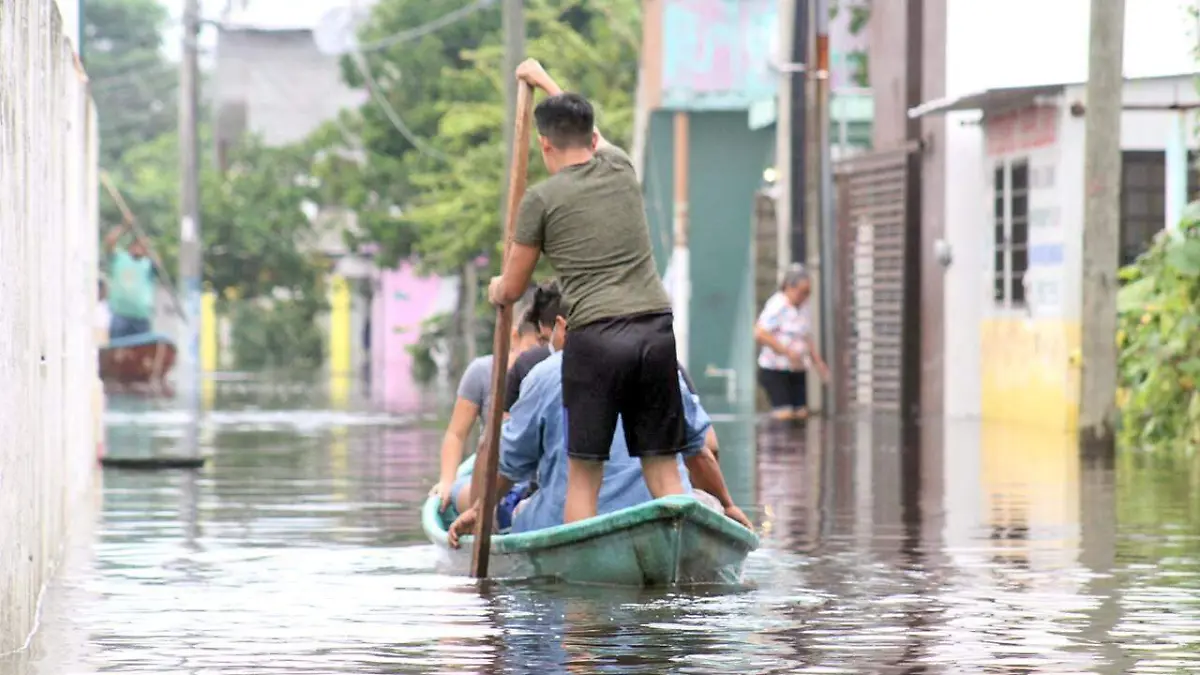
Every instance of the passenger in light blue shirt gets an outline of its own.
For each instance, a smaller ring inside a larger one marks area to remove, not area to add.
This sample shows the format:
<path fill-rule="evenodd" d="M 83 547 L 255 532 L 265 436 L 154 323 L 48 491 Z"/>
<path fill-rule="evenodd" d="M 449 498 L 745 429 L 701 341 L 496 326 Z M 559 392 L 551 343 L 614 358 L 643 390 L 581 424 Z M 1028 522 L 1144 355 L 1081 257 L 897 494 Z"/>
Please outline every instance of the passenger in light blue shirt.
<path fill-rule="evenodd" d="M 566 320 L 559 303 L 551 298 L 542 298 L 547 301 L 536 319 L 556 352 L 531 369 L 520 385 L 519 394 L 502 429 L 499 471 L 497 522 L 508 521 L 511 513 L 512 532 L 525 532 L 563 524 L 566 497 L 567 463 L 564 410 L 562 403 L 562 345 L 565 341 Z M 681 366 L 678 371 L 687 431 L 687 452 L 677 460 L 683 487 L 704 503 L 750 529 L 753 525 L 731 499 L 715 455 L 716 437 L 711 432 L 711 422 Z M 653 499 L 643 479 L 640 461 L 629 456 L 619 419 L 599 495 L 598 515 L 636 505 Z M 449 532 L 451 546 L 457 546 L 457 537 L 473 526 L 478 506 L 477 502 L 452 524 Z M 531 482 L 539 485 L 531 496 L 526 496 Z M 557 295 L 557 288 L 550 288 L 546 294 Z M 521 497 L 514 511 L 512 502 Z"/>
<path fill-rule="evenodd" d="M 502 430 L 500 475 L 516 484 L 538 477 L 539 488 L 514 516 L 512 532 L 535 530 L 562 524 L 566 495 L 567 473 L 564 409 L 562 403 L 562 352 L 557 352 L 532 369 L 522 385 L 520 396 Z M 603 476 L 597 515 L 615 511 L 649 501 L 653 498 L 645 484 L 640 461 L 629 456 L 622 427 L 619 421 Z M 688 437 L 685 455 L 676 458 L 685 492 L 692 492 L 683 457 L 696 455 L 703 449 L 705 435 L 712 422 L 680 377 L 680 388 L 683 393 Z"/>
<path fill-rule="evenodd" d="M 552 527 L 563 523 L 567 478 L 567 459 L 561 383 L 562 353 L 556 352 L 532 369 L 522 384 L 519 397 L 502 429 L 501 452 L 499 462 L 500 494 L 506 494 L 515 485 L 537 478 L 538 490 L 523 501 L 513 517 L 511 532 L 516 533 Z M 598 516 L 649 501 L 653 498 L 645 484 L 640 461 L 629 456 L 621 426 L 618 422 L 604 476 L 598 503 Z M 685 410 L 688 439 L 686 454 L 677 460 L 685 491 L 692 490 L 683 458 L 701 453 L 711 420 L 680 377 Z M 474 507 L 457 520 L 452 527 L 452 542 L 474 522 Z"/>

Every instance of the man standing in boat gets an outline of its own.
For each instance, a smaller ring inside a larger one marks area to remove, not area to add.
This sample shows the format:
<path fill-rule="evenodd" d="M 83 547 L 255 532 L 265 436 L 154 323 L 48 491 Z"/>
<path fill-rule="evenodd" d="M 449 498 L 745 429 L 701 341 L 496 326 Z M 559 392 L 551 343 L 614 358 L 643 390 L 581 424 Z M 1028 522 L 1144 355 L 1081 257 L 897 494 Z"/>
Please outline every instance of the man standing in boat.
<path fill-rule="evenodd" d="M 111 317 L 109 340 L 150 332 L 154 306 L 155 285 L 154 268 L 145 243 L 135 232 L 127 248 L 120 246 L 121 239 L 127 234 L 132 234 L 127 223 L 109 231 L 104 240 L 105 251 L 109 255 L 108 306 Z"/>
<path fill-rule="evenodd" d="M 543 159 L 551 177 L 529 189 L 520 206 L 515 236 L 502 276 L 493 279 L 488 290 L 493 303 L 504 305 L 516 301 L 526 289 L 543 251 L 561 279 L 572 332 L 562 354 L 562 391 L 569 461 L 564 523 L 596 516 L 604 468 L 620 415 L 629 456 L 639 459 L 647 488 L 654 498 L 685 493 L 675 457 L 687 447 L 684 410 L 680 393 L 670 300 L 654 265 L 640 186 L 630 157 L 604 139 L 596 128 L 593 106 L 581 95 L 564 92 L 532 58 L 519 66 L 516 76 L 550 95 L 537 106 L 534 113 Z"/>

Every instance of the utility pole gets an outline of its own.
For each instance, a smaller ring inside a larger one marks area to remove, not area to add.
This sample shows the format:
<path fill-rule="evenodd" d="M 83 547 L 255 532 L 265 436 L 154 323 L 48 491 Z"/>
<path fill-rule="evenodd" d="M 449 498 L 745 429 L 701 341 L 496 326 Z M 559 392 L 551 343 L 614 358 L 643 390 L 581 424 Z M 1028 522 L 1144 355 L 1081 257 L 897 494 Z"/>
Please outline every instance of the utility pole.
<path fill-rule="evenodd" d="M 506 119 L 504 129 L 504 140 L 506 151 L 505 186 L 510 185 L 513 147 L 513 135 L 518 85 L 515 75 L 516 69 L 525 57 L 526 30 L 522 0 L 503 0 L 501 8 L 502 14 L 502 29 L 504 36 L 504 69 L 506 104 Z M 466 363 L 476 356 L 476 306 L 478 298 L 478 278 L 474 260 L 469 262 L 463 267 L 463 292 L 469 294 L 464 303 L 465 310 L 463 325 Z M 505 197 L 502 193 L 499 212 L 502 218 L 505 211 Z"/>
<path fill-rule="evenodd" d="M 1123 77 L 1124 0 L 1091 0 L 1091 6 L 1085 137 L 1085 194 L 1082 257 L 1082 295 L 1081 332 L 1082 372 L 1079 422 L 1081 449 L 1086 453 L 1110 454 L 1113 450 L 1116 414 L 1117 350 L 1115 340 L 1121 161 L 1120 139 Z"/>
<path fill-rule="evenodd" d="M 822 342 L 824 318 L 823 296 L 822 243 L 821 172 L 823 135 L 821 125 L 823 120 L 820 102 L 822 73 L 818 27 L 821 21 L 822 0 L 807 0 L 805 9 L 808 16 L 806 31 L 807 52 L 804 85 L 805 104 L 803 108 L 805 116 L 804 173 L 804 253 L 813 293 L 808 301 L 811 331 L 818 342 Z M 813 414 L 824 413 L 823 384 L 819 377 L 811 376 L 807 380 L 807 401 L 809 411 Z"/>
<path fill-rule="evenodd" d="M 515 125 L 516 103 L 519 84 L 515 77 L 515 71 L 525 57 L 526 30 L 522 0 L 503 0 L 502 9 L 502 28 L 504 35 L 505 57 L 504 55 L 506 108 L 506 121 L 504 131 L 505 146 L 508 154 L 506 166 L 506 186 L 511 182 L 511 176 L 507 175 L 511 168 L 511 164 L 513 148 L 512 141 Z"/>
<path fill-rule="evenodd" d="M 199 356 L 200 318 L 202 269 L 201 224 L 199 205 L 199 155 L 197 131 L 198 119 L 198 45 L 199 11 L 198 0 L 186 0 L 183 13 L 182 57 L 180 63 L 179 139 L 181 190 L 180 197 L 181 221 L 179 253 L 180 290 L 186 317 L 183 327 L 180 391 L 190 415 L 188 441 L 188 452 L 198 453 L 198 430 L 200 411 L 201 362 Z"/>
<path fill-rule="evenodd" d="M 835 246 L 831 144 L 830 99 L 831 80 L 829 27 L 830 17 L 830 0 L 815 0 L 815 66 L 810 79 L 815 79 L 815 94 L 814 135 L 811 143 L 816 146 L 817 168 L 814 181 L 817 185 L 816 206 L 820 264 L 814 275 L 818 275 L 814 296 L 819 302 L 818 318 L 813 327 L 819 350 L 827 363 L 833 363 L 834 330 Z M 809 387 L 816 387 L 817 393 L 815 398 L 810 391 L 809 401 L 814 402 L 829 415 L 837 414 L 833 406 L 834 397 L 824 398 L 825 389 L 818 377 L 808 377 Z"/>
<path fill-rule="evenodd" d="M 901 322 L 900 404 L 902 449 L 900 461 L 901 483 L 901 519 L 904 525 L 904 550 L 916 552 L 920 547 L 923 514 L 921 502 L 923 477 L 923 463 L 920 418 L 920 402 L 922 367 L 921 274 L 923 201 L 923 175 L 922 152 L 909 151 L 906 162 L 904 202 L 903 295 Z M 905 63 L 904 110 L 910 110 L 920 105 L 924 96 L 924 35 L 926 0 L 908 0 L 905 10 Z M 922 120 L 906 115 L 905 139 L 910 146 L 920 147 L 922 139 Z"/>
<path fill-rule="evenodd" d="M 790 256 L 781 260 L 781 275 L 790 263 L 804 261 L 807 247 L 805 228 L 806 182 L 807 171 L 805 150 L 807 135 L 806 124 L 807 116 L 806 67 L 809 62 L 808 43 L 810 0 L 784 0 L 786 16 L 791 16 L 790 31 L 786 27 L 789 63 L 783 68 L 785 81 L 780 96 L 786 95 L 779 116 L 781 122 L 786 115 L 786 134 L 783 125 L 779 130 L 781 154 L 779 158 L 781 184 L 783 188 L 782 209 L 778 210 L 779 227 L 786 230 Z"/>
<path fill-rule="evenodd" d="M 795 121 L 792 109 L 792 83 L 795 78 L 792 71 L 795 61 L 793 45 L 795 41 L 794 28 L 797 0 L 778 0 L 780 53 L 774 56 L 781 62 L 779 83 L 778 106 L 776 118 L 776 143 L 775 170 L 776 180 L 775 197 L 777 278 L 781 279 L 794 257 L 794 249 L 792 231 L 792 196 L 793 174 L 791 156 L 793 125 Z"/>

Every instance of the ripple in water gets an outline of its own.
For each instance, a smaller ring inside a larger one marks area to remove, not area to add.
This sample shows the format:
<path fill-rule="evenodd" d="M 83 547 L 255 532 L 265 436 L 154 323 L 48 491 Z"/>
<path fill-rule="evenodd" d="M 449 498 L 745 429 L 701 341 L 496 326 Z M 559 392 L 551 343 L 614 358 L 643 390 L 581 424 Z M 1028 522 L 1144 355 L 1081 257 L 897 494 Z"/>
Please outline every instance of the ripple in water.
<path fill-rule="evenodd" d="M 1106 469 L 1057 461 L 1055 470 L 1021 457 L 1028 447 L 954 445 L 954 454 L 924 456 L 924 480 L 916 494 L 905 491 L 903 457 L 878 429 L 866 445 L 838 429 L 823 450 L 818 436 L 776 428 L 718 429 L 723 438 L 755 438 L 753 447 L 723 446 L 728 479 L 765 531 L 764 548 L 748 557 L 745 586 L 732 589 L 648 590 L 586 588 L 536 582 L 477 583 L 442 572 L 438 553 L 421 534 L 416 512 L 436 471 L 440 429 L 403 426 L 367 413 L 237 411 L 212 415 L 211 464 L 198 474 L 105 472 L 93 530 L 82 532 L 46 601 L 41 629 L 30 652 L 0 661 L 2 675 L 96 672 L 195 673 L 1032 673 L 1200 673 L 1200 541 L 1192 467 L 1142 459 Z M 110 453 L 138 434 L 154 449 L 174 412 L 153 418 L 111 416 L 109 424 L 123 429 Z M 1074 456 L 1069 448 L 1048 441 L 1036 449 L 1040 458 Z"/>

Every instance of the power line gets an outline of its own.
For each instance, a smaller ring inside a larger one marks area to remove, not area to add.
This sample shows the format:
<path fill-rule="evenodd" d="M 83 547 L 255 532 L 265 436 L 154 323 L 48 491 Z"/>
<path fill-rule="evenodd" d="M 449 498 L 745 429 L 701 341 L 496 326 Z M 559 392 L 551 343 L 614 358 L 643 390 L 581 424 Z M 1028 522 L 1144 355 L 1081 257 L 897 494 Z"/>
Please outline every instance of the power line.
<path fill-rule="evenodd" d="M 382 50 L 395 45 L 423 37 L 466 18 L 481 10 L 488 8 L 496 4 L 496 0 L 475 0 L 474 2 L 414 28 L 404 30 L 387 37 L 358 46 L 357 50 L 361 52 Z"/>
<path fill-rule="evenodd" d="M 352 60 L 367 85 L 368 90 L 372 98 L 383 111 L 393 126 L 420 152 L 445 163 L 452 163 L 451 158 L 419 138 L 412 131 L 404 122 L 396 111 L 379 90 L 378 84 L 371 73 L 364 55 L 357 51 L 353 55 Z"/>

